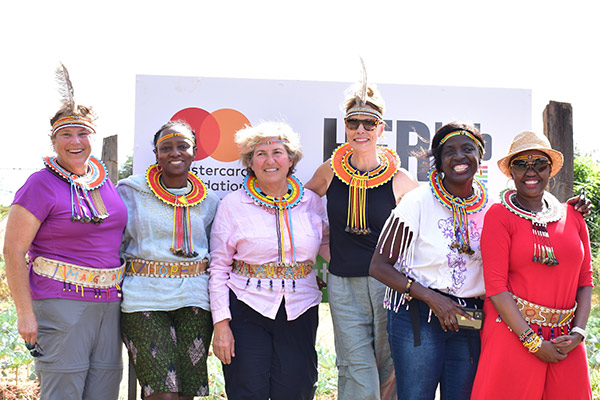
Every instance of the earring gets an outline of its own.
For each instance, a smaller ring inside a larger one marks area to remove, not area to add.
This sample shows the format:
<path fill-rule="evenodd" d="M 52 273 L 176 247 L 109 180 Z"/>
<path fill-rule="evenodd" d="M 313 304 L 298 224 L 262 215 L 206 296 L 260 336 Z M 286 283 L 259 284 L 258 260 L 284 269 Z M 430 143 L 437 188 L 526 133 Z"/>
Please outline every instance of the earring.
<path fill-rule="evenodd" d="M 550 191 L 554 189 L 556 186 L 556 181 L 555 177 L 551 177 L 548 183 L 548 187 Z"/>
<path fill-rule="evenodd" d="M 162 172 L 162 166 L 161 165 L 157 163 L 157 170 L 160 172 Z"/>

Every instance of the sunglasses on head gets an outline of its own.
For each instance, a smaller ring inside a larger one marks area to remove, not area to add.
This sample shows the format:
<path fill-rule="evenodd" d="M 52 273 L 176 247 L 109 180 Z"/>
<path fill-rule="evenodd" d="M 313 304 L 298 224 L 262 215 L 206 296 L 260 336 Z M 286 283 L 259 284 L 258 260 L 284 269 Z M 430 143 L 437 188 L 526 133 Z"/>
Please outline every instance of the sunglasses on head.
<path fill-rule="evenodd" d="M 32 357 L 38 357 L 43 355 L 39 346 L 37 342 L 34 344 L 33 344 L 26 342 L 25 345 L 28 350 L 29 350 Z"/>
<path fill-rule="evenodd" d="M 533 157 L 529 156 L 525 156 L 525 158 L 516 158 L 511 162 L 510 166 L 515 172 L 520 173 L 524 173 L 530 168 L 539 173 L 544 171 L 551 165 L 551 161 L 545 156 Z"/>
<path fill-rule="evenodd" d="M 374 130 L 380 123 L 381 121 L 374 119 L 364 119 L 366 120 L 359 119 L 349 118 L 345 120 L 345 125 L 348 129 L 353 130 L 357 130 L 361 124 L 365 130 L 370 131 Z"/>

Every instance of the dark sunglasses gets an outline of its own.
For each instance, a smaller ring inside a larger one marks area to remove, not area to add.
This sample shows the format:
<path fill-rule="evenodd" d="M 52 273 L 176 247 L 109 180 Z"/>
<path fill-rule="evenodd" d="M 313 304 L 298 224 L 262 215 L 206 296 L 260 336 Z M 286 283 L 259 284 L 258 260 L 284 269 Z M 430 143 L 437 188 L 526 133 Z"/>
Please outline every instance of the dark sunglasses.
<path fill-rule="evenodd" d="M 550 160 L 545 157 L 539 157 L 530 161 L 523 159 L 517 159 L 512 161 L 510 167 L 517 173 L 521 174 L 527 172 L 528 169 L 531 168 L 537 172 L 540 173 L 546 170 L 551 164 Z"/>
<path fill-rule="evenodd" d="M 32 343 L 25 342 L 25 345 L 28 350 L 29 350 L 32 357 L 39 357 L 43 355 L 40 347 L 37 342 L 34 344 L 30 344 Z"/>
<path fill-rule="evenodd" d="M 363 120 L 348 118 L 350 119 L 345 119 L 345 125 L 348 129 L 353 130 L 357 130 L 361 124 L 365 130 L 370 131 L 374 130 L 380 123 L 380 121 L 376 119 L 369 119 Z"/>

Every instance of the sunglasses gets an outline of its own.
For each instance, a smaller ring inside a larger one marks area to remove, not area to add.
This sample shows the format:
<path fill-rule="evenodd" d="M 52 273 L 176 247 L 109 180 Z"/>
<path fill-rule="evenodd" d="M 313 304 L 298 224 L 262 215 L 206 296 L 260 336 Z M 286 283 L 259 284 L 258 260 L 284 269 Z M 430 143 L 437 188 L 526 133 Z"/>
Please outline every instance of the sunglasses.
<path fill-rule="evenodd" d="M 32 343 L 25 342 L 25 345 L 28 350 L 29 350 L 32 357 L 39 357 L 43 355 L 40 347 L 37 342 L 34 344 L 30 344 Z"/>
<path fill-rule="evenodd" d="M 365 130 L 370 131 L 374 130 L 379 125 L 381 121 L 374 119 L 358 120 L 360 119 L 347 118 L 349 119 L 345 119 L 345 125 L 348 129 L 353 130 L 357 130 L 361 124 Z"/>
<path fill-rule="evenodd" d="M 539 173 L 544 171 L 551 165 L 551 161 L 547 158 L 542 156 L 542 157 L 523 159 L 516 159 L 511 162 L 510 166 L 514 172 L 521 174 L 527 172 L 530 167 L 535 171 Z"/>

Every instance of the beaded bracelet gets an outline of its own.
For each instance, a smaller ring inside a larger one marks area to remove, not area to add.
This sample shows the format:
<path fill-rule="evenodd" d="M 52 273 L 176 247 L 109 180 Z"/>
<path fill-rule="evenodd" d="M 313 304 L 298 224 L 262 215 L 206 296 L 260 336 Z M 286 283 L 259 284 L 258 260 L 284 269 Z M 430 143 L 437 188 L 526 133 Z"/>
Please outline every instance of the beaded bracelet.
<path fill-rule="evenodd" d="M 519 340 L 522 342 L 524 342 L 526 338 L 535 333 L 533 331 L 529 326 L 519 337 Z"/>
<path fill-rule="evenodd" d="M 526 347 L 530 353 L 534 353 L 538 351 L 541 348 L 543 341 L 537 334 L 534 334 L 530 336 L 523 342 L 524 347 Z"/>
<path fill-rule="evenodd" d="M 406 301 L 410 301 L 412 300 L 412 296 L 410 294 L 410 288 L 414 280 L 409 277 L 407 277 L 408 281 L 405 288 L 404 293 L 404 299 L 405 297 Z"/>

